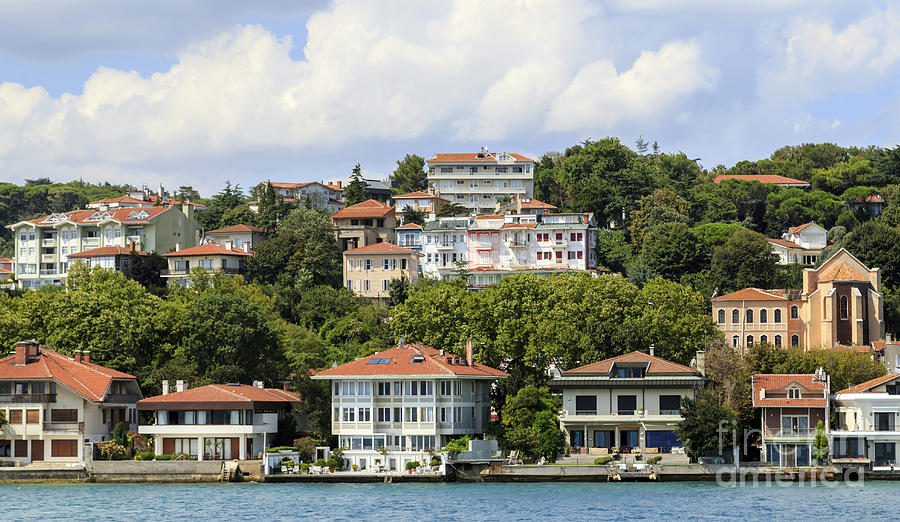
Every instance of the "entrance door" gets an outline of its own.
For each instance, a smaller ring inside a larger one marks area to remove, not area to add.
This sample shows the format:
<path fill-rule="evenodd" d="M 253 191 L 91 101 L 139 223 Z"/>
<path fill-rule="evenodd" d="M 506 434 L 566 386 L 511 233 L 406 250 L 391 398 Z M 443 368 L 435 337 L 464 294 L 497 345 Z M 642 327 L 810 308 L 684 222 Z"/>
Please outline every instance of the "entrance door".
<path fill-rule="evenodd" d="M 888 466 L 895 462 L 895 443 L 874 443 L 874 466 Z"/>
<path fill-rule="evenodd" d="M 584 430 L 573 430 L 570 432 L 571 438 L 571 446 L 574 447 L 579 447 L 579 448 L 584 446 Z"/>
<path fill-rule="evenodd" d="M 603 448 L 612 449 L 615 444 L 614 440 L 615 432 L 613 431 L 603 430 L 601 431 L 594 431 L 593 440 L 593 446 L 597 448 Z"/>
<path fill-rule="evenodd" d="M 639 430 L 621 430 L 620 433 L 621 440 L 620 443 L 620 450 L 628 450 L 639 447 Z"/>
<path fill-rule="evenodd" d="M 784 467 L 797 467 L 797 451 L 795 445 L 785 444 L 787 445 L 782 445 L 782 449 L 781 453 L 782 461 L 781 465 Z"/>
<path fill-rule="evenodd" d="M 32 462 L 37 461 L 44 461 L 44 440 L 39 440 L 33 439 L 31 442 L 31 458 Z"/>

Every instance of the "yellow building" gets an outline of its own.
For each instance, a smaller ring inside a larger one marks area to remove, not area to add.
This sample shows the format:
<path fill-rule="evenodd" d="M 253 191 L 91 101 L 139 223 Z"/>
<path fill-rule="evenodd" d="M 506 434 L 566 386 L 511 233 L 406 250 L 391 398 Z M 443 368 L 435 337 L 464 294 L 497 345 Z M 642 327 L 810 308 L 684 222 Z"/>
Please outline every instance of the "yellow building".
<path fill-rule="evenodd" d="M 806 349 L 817 347 L 833 347 L 839 345 L 864 345 L 884 339 L 884 313 L 880 269 L 867 267 L 846 250 L 842 249 L 817 268 L 803 270 L 803 290 L 778 289 L 770 290 L 747 288 L 712 299 L 713 318 L 734 348 L 744 347 L 757 343 L 767 343 L 779 346 L 801 346 Z"/>
<path fill-rule="evenodd" d="M 390 282 L 395 279 L 405 279 L 411 284 L 417 284 L 419 272 L 419 265 L 418 258 L 423 255 L 412 250 L 389 243 L 381 242 L 354 249 L 343 251 L 343 277 L 344 285 L 359 296 L 374 299 L 386 300 L 389 296 L 390 288 Z"/>

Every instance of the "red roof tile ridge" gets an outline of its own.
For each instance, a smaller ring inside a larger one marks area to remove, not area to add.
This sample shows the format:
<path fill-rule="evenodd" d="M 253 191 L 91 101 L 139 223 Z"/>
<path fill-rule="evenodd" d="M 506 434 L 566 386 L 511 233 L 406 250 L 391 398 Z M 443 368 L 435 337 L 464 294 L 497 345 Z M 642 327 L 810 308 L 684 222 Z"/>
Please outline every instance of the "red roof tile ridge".
<path fill-rule="evenodd" d="M 55 356 L 48 356 L 45 361 L 52 361 L 57 366 L 59 370 L 65 373 L 73 380 L 85 390 L 86 394 L 82 393 L 77 390 L 73 390 L 83 396 L 96 402 L 101 400 L 103 396 L 98 396 L 90 390 L 90 388 L 71 372 L 60 363 Z M 68 357 L 62 354 L 50 351 L 52 353 L 63 357 L 68 363 Z M 45 351 L 42 348 L 41 355 L 46 355 Z M 49 362 L 45 362 L 47 365 L 49 370 Z M 49 372 L 53 373 L 52 368 Z M 73 360 L 72 362 L 77 362 Z"/>
<path fill-rule="evenodd" d="M 838 394 L 851 393 L 857 393 L 864 392 L 879 385 L 889 381 L 895 378 L 900 377 L 900 373 L 889 373 L 884 375 L 847 388 L 838 392 Z"/>

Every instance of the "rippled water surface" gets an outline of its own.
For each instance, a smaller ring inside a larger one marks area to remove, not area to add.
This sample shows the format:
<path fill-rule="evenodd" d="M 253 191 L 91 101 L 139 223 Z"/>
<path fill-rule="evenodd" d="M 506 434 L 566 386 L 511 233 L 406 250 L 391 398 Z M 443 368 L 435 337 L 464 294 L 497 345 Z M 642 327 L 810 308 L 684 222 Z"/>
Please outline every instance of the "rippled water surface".
<path fill-rule="evenodd" d="M 296 519 L 363 520 L 537 520 L 558 519 L 581 520 L 630 518 L 659 520 L 709 518 L 778 519 L 783 520 L 838 519 L 862 520 L 895 518 L 900 512 L 897 501 L 900 491 L 900 482 L 868 482 L 863 485 L 832 483 L 812 487 L 807 484 L 725 487 L 710 483 L 629 483 L 441 484 L 88 484 L 0 485 L 0 512 L 3 520 L 34 519 L 98 520 L 111 519 L 122 521 L 191 519 L 196 520 L 292 520 Z"/>

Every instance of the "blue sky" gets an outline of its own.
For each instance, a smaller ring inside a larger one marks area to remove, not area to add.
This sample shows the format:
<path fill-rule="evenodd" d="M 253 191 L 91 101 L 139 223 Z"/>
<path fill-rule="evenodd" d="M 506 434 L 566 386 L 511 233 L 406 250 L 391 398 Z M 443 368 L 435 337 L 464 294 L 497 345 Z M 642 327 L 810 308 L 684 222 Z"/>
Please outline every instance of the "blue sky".
<path fill-rule="evenodd" d="M 402 155 L 475 150 L 480 146 L 537 156 L 588 139 L 614 135 L 630 146 L 640 134 L 667 152 L 683 151 L 710 167 L 766 157 L 781 145 L 828 141 L 849 145 L 895 146 L 900 140 L 900 10 L 898 2 L 849 3 L 830 0 L 759 0 L 753 3 L 718 0 L 500 0 L 271 2 L 209 1 L 0 1 L 0 179 L 15 181 L 37 177 L 173 186 L 190 183 L 206 195 L 219 190 L 227 178 L 247 188 L 261 180 L 300 181 L 344 178 L 357 161 L 370 176 L 387 176 Z"/>

